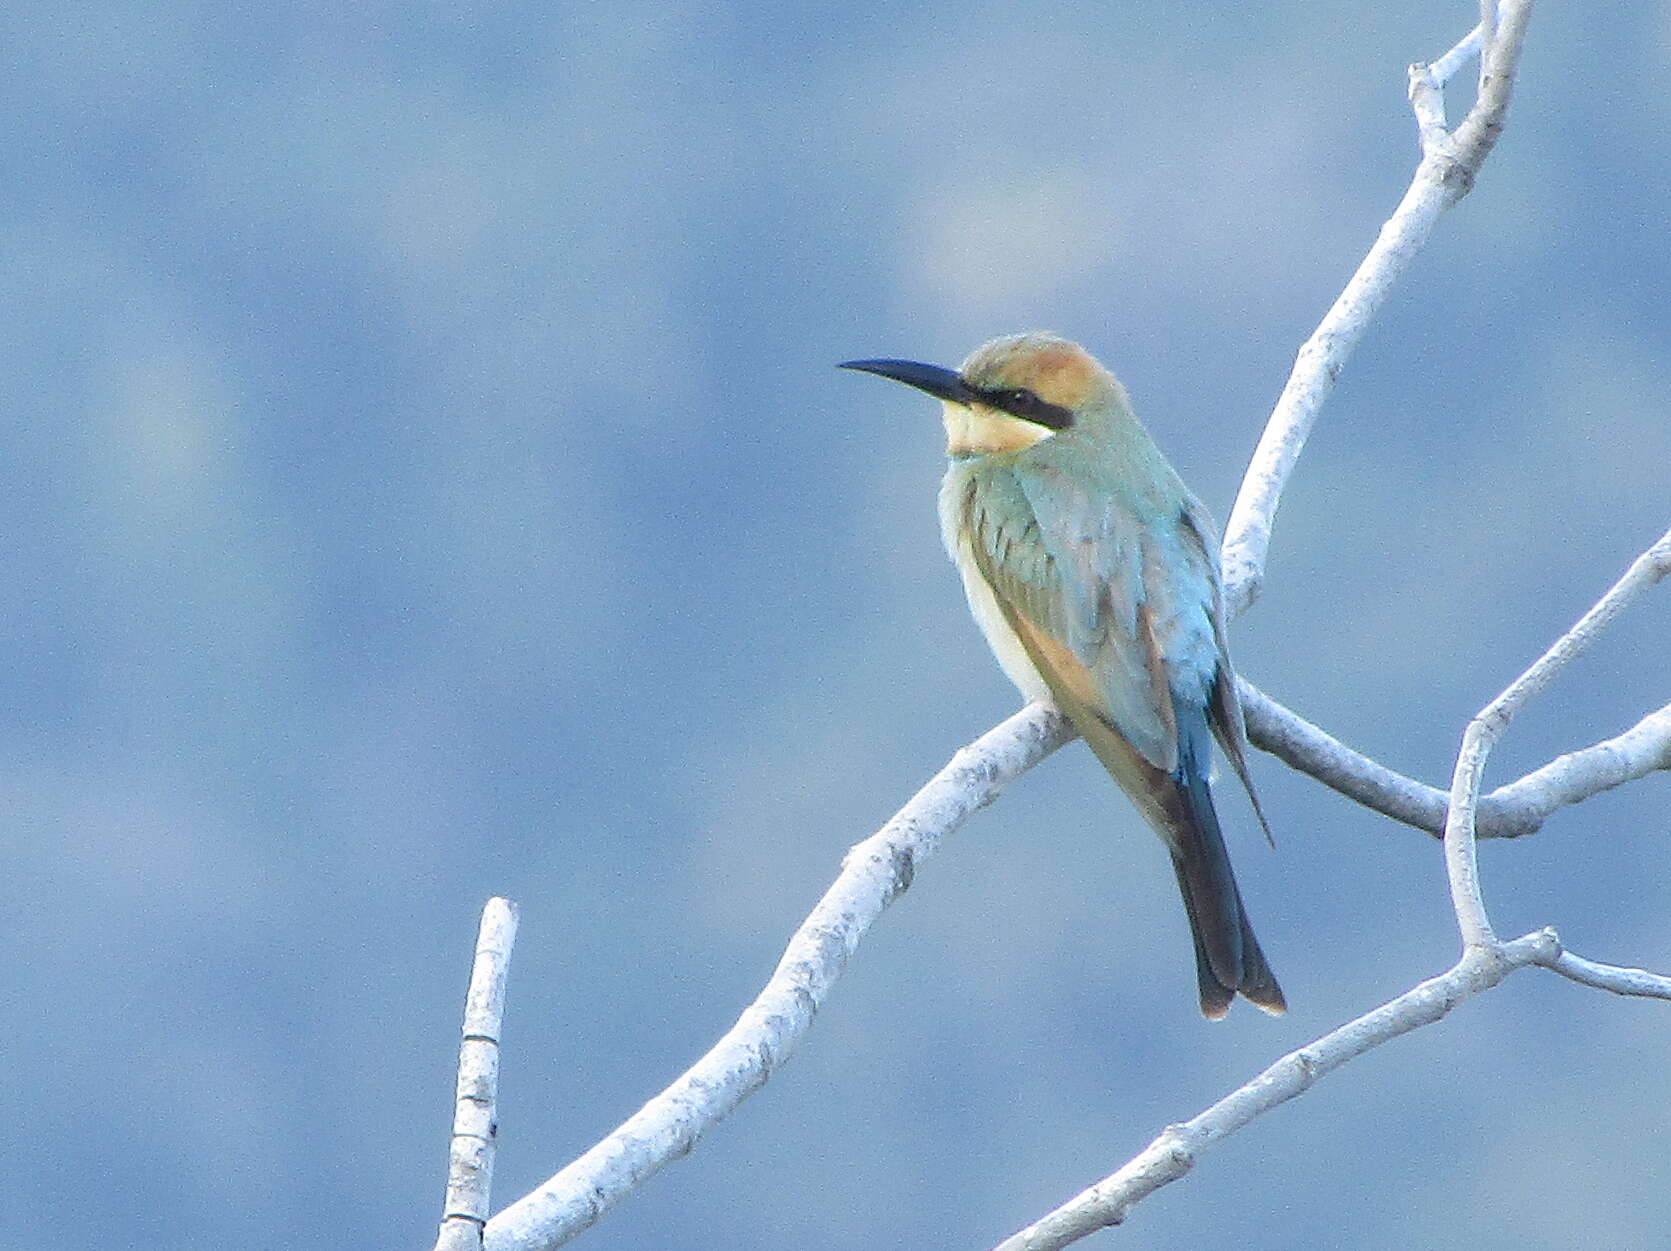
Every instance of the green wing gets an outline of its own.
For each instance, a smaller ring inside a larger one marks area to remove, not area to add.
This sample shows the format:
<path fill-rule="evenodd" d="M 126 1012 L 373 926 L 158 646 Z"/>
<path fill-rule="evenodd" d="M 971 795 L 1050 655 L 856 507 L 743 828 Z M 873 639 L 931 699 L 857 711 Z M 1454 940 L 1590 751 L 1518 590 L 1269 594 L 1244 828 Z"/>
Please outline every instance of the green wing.
<path fill-rule="evenodd" d="M 1151 625 L 1156 605 L 1145 586 L 1143 542 L 1135 520 L 1106 502 L 1095 508 L 1085 494 L 1054 476 L 1022 475 L 1014 466 L 991 465 L 971 477 L 965 502 L 968 537 L 977 568 L 1060 704 L 1077 721 L 1093 715 L 1120 735 L 1147 764 L 1168 773 L 1177 765 L 1177 733 L 1166 667 Z"/>

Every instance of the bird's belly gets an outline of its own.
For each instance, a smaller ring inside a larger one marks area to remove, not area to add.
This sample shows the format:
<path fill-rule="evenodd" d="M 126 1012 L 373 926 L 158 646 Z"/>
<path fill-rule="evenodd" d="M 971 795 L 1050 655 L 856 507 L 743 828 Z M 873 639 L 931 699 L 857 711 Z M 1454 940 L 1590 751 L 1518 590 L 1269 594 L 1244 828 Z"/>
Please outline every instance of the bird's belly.
<path fill-rule="evenodd" d="M 957 552 L 957 563 L 971 611 L 1001 668 L 1027 701 L 1051 699 L 1048 687 L 1027 653 L 1025 647 L 1005 618 L 992 591 L 977 570 L 968 544 L 960 541 Z"/>

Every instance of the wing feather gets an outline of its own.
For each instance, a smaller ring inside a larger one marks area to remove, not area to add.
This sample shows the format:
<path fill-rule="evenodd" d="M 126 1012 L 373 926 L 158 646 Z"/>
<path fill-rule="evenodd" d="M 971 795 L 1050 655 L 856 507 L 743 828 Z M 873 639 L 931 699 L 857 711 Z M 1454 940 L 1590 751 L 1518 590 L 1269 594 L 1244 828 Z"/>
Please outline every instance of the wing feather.
<path fill-rule="evenodd" d="M 1210 614 L 1218 661 L 1208 704 L 1208 718 L 1214 735 L 1242 785 L 1268 842 L 1274 847 L 1274 837 L 1253 783 L 1247 761 L 1247 743 L 1244 717 L 1236 689 L 1236 680 L 1228 649 L 1221 586 L 1214 576 Z M 1202 508 L 1192 500 L 1182 513 L 1182 531 L 1208 569 L 1215 569 L 1218 556 L 1217 533 Z"/>
<path fill-rule="evenodd" d="M 1158 643 L 1142 623 L 1145 599 L 1140 532 L 1133 518 L 1110 505 L 1094 509 L 1083 491 L 1059 476 L 1002 469 L 983 475 L 970 492 L 967 534 L 977 567 L 1001 606 L 1026 618 L 1039 638 L 1051 641 L 1052 664 L 1065 674 L 1068 665 L 1086 672 L 1073 682 L 1097 697 L 1087 703 L 1151 765 L 1169 773 L 1177 764 L 1177 731 Z"/>

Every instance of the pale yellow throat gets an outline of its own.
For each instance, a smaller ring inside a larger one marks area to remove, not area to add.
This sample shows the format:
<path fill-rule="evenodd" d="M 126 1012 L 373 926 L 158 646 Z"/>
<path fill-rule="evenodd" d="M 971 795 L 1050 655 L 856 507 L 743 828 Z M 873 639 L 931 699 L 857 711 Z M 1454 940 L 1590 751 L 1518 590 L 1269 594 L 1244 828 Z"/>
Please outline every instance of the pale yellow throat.
<path fill-rule="evenodd" d="M 1022 450 L 1053 434 L 1049 428 L 1016 418 L 1004 412 L 981 405 L 966 405 L 942 400 L 948 455 L 988 454 Z"/>

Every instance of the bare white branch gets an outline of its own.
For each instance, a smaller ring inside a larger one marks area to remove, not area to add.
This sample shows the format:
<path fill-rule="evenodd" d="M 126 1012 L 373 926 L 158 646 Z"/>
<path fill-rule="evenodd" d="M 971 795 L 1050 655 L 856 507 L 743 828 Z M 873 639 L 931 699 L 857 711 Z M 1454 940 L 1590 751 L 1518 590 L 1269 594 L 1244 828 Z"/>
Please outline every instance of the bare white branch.
<path fill-rule="evenodd" d="M 1398 773 L 1340 742 L 1316 725 L 1288 709 L 1243 679 L 1238 687 L 1250 742 L 1353 800 L 1400 821 L 1434 833 L 1442 831 L 1447 799 L 1442 791 Z"/>
<path fill-rule="evenodd" d="M 1476 28 L 1480 46 L 1488 49 L 1492 47 L 1497 37 L 1498 0 L 1479 0 L 1480 24 Z M 1482 90 L 1488 70 L 1488 57 L 1481 57 L 1479 85 Z"/>
<path fill-rule="evenodd" d="M 1477 98 L 1474 105 L 1453 133 L 1455 176 L 1464 182 L 1457 198 L 1464 194 L 1503 130 L 1532 8 L 1532 0 L 1501 0 L 1496 9 L 1496 24 L 1494 32 L 1486 22 L 1480 48 L 1481 68 Z"/>
<path fill-rule="evenodd" d="M 1482 9 L 1490 9 L 1490 27 L 1483 21 L 1444 55 L 1430 63 L 1416 63 L 1409 67 L 1408 96 L 1417 122 L 1422 151 L 1427 154 L 1443 155 L 1449 152 L 1450 139 L 1443 90 L 1462 67 L 1476 58 L 1482 46 L 1490 46 L 1491 37 L 1486 30 L 1494 30 L 1496 0 L 1482 0 Z M 1482 73 L 1485 61 L 1480 60 Z"/>
<path fill-rule="evenodd" d="M 1671 1000 L 1671 978 L 1640 969 L 1608 965 L 1589 961 L 1562 949 L 1549 960 L 1541 962 L 1548 968 L 1577 982 L 1623 995 L 1647 997 Z"/>
<path fill-rule="evenodd" d="M 1563 666 L 1583 653 L 1634 599 L 1671 574 L 1671 529 L 1638 557 L 1601 599 L 1529 668 L 1480 714 L 1479 720 L 1491 723 L 1481 732 L 1498 738 L 1507 723 L 1529 699 L 1543 690 Z"/>
<path fill-rule="evenodd" d="M 594 1223 L 613 1203 L 667 1163 L 689 1151 L 702 1132 L 722 1119 L 787 1060 L 866 931 L 891 901 L 909 887 L 915 870 L 969 815 L 995 798 L 1003 786 L 1073 737 L 1064 717 L 1048 704 L 1028 705 L 964 749 L 876 833 L 848 850 L 841 873 L 790 941 L 780 963 L 760 995 L 709 1053 L 600 1143 L 487 1223 L 485 1244 L 489 1251 L 530 1251 L 558 1246 Z"/>
<path fill-rule="evenodd" d="M 1553 811 L 1658 770 L 1671 770 L 1671 704 L 1667 704 L 1616 737 L 1559 757 L 1513 783 L 1498 788 L 1482 799 L 1477 820 L 1479 837 L 1515 836 L 1531 830 Z M 1510 828 L 1508 819 L 1524 813 L 1522 829 Z"/>
<path fill-rule="evenodd" d="M 1253 456 L 1227 523 L 1221 561 L 1227 609 L 1233 616 L 1252 603 L 1261 588 L 1272 526 L 1283 490 L 1321 408 L 1362 335 L 1394 285 L 1424 245 L 1440 215 L 1464 196 L 1501 130 L 1531 8 L 1531 0 L 1503 0 L 1496 38 L 1484 50 L 1487 74 L 1473 108 L 1453 135 L 1442 135 L 1442 104 L 1439 108 L 1440 133 L 1433 133 L 1433 104 L 1414 105 L 1423 140 L 1423 154 L 1407 192 L 1339 297 L 1303 347 Z M 1448 55 L 1439 62 L 1453 74 L 1460 62 Z M 1424 79 L 1439 81 L 1430 68 Z"/>
<path fill-rule="evenodd" d="M 1435 836 L 1443 833 L 1449 798 L 1445 792 L 1392 770 L 1344 744 L 1242 679 L 1239 686 L 1250 742 L 1356 802 Z M 1476 819 L 1476 838 L 1511 838 L 1533 833 L 1557 810 L 1658 770 L 1671 770 L 1671 707 L 1668 703 L 1616 737 L 1561 756 L 1512 783 L 1499 787 L 1480 799 Z"/>
<path fill-rule="evenodd" d="M 1634 561 L 1628 570 L 1589 611 L 1530 667 L 1471 721 L 1462 739 L 1452 783 L 1445 835 L 1446 861 L 1457 918 L 1465 945 L 1488 945 L 1495 942 L 1478 880 L 1475 829 L 1475 812 L 1486 759 L 1512 720 L 1529 699 L 1543 690 L 1565 664 L 1582 654 L 1632 600 L 1671 573 L 1671 530 Z"/>
<path fill-rule="evenodd" d="M 481 919 L 463 1021 L 447 1188 L 436 1251 L 479 1251 L 488 1214 L 497 1133 L 496 1104 L 501 1035 L 509 962 L 517 930 L 517 908 L 512 902 L 496 896 L 488 900 Z"/>
<path fill-rule="evenodd" d="M 1463 66 L 1476 60 L 1482 39 L 1482 27 L 1476 26 L 1472 31 L 1441 57 L 1428 64 L 1427 69 L 1432 80 L 1441 87 L 1449 83 Z"/>
<path fill-rule="evenodd" d="M 1424 153 L 1437 153 L 1442 151 L 1449 142 L 1449 132 L 1444 99 L 1444 80 L 1437 73 L 1433 64 L 1416 63 L 1409 67 L 1408 97 L 1417 123 L 1419 140 Z"/>
<path fill-rule="evenodd" d="M 1249 1123 L 1259 1115 L 1307 1091 L 1319 1079 L 1354 1058 L 1405 1033 L 1440 1020 L 1458 1004 L 1494 986 L 1519 967 L 1554 959 L 1560 944 L 1552 931 L 1541 930 L 1495 948 L 1470 948 L 1453 968 L 1287 1055 L 1189 1121 L 1168 1127 L 1127 1164 L 1031 1225 L 1000 1243 L 994 1251 L 1056 1251 L 1107 1226 L 1122 1222 L 1132 1207 L 1155 1190 L 1188 1174 L 1201 1152 Z"/>

